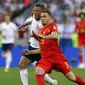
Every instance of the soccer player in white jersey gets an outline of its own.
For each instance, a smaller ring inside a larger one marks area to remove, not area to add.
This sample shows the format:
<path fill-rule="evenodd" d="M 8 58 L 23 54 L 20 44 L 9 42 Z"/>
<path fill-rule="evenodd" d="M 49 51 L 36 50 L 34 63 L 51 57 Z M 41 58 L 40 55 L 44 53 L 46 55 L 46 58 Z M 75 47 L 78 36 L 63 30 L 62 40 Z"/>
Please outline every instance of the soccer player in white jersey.
<path fill-rule="evenodd" d="M 15 34 L 17 31 L 17 27 L 15 23 L 14 25 L 13 21 L 12 23 L 9 15 L 5 15 L 4 18 L 5 21 L 1 23 L 0 28 L 0 33 L 2 36 L 2 54 L 6 59 L 6 63 L 5 70 L 3 71 L 8 72 L 9 69 L 12 61 L 12 53 L 11 53 L 14 43 L 14 39 L 15 41 L 14 36 L 15 38 Z"/>
<path fill-rule="evenodd" d="M 23 55 L 24 54 L 21 58 L 19 63 L 20 73 L 21 80 L 23 84 L 24 85 L 28 85 L 28 75 L 27 66 L 31 63 L 35 61 L 39 61 L 41 58 L 40 54 L 38 54 L 36 53 L 38 48 L 39 48 L 39 45 L 37 40 L 33 37 L 31 37 L 30 40 L 30 44 L 28 48 L 29 52 L 31 52 L 31 55 L 26 54 L 26 50 L 23 51 Z M 31 23 L 31 28 L 28 29 L 31 30 L 30 35 L 32 34 L 32 29 L 37 35 L 38 29 L 39 31 L 39 26 L 42 25 L 40 20 L 40 16 L 42 9 L 43 11 L 45 7 L 43 6 L 45 5 L 40 4 L 36 4 L 33 9 L 33 12 L 35 16 L 35 20 L 34 18 Z M 45 81 L 51 84 L 52 85 L 57 85 L 57 81 L 52 79 L 47 75 L 49 74 L 46 74 L 45 77 Z M 33 51 L 33 55 L 32 53 Z"/>

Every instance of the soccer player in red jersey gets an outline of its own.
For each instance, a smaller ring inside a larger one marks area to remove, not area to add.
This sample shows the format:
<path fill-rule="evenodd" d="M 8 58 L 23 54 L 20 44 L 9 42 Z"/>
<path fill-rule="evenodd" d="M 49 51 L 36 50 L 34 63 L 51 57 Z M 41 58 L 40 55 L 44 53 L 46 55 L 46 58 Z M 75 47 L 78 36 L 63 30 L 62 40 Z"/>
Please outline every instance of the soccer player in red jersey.
<path fill-rule="evenodd" d="M 81 78 L 79 76 L 75 76 L 71 70 L 71 69 L 68 63 L 66 58 L 63 54 L 58 44 L 58 29 L 55 23 L 50 23 L 51 16 L 50 12 L 46 11 L 42 11 L 41 16 L 41 21 L 43 25 L 43 28 L 40 29 L 38 33 L 38 35 L 37 35 L 33 32 L 34 37 L 38 39 L 39 40 L 40 48 L 41 56 L 42 56 L 41 60 L 37 63 L 36 68 L 36 75 L 37 85 L 45 85 L 44 79 L 44 75 L 50 71 L 54 69 L 56 71 L 62 72 L 68 79 L 80 85 L 85 85 L 85 81 Z"/>
<path fill-rule="evenodd" d="M 83 64 L 84 60 L 83 62 L 84 58 L 83 60 L 84 56 L 82 54 L 82 48 L 84 44 L 85 46 L 85 13 L 83 12 L 82 11 L 79 15 L 79 16 L 81 20 L 77 22 L 76 23 L 75 33 L 78 33 L 78 38 L 79 52 L 79 57 L 80 63 L 79 67 L 82 68 L 84 68 L 84 62 Z"/>

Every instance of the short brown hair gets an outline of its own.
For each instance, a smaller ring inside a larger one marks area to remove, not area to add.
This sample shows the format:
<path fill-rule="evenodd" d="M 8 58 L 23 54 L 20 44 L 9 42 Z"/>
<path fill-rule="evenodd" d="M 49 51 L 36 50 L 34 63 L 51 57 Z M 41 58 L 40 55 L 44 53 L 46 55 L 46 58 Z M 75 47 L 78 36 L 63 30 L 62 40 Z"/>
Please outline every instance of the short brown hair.
<path fill-rule="evenodd" d="M 85 17 L 85 13 L 84 12 L 80 12 L 78 16 L 81 17 L 81 15 L 84 15 Z"/>
<path fill-rule="evenodd" d="M 48 13 L 51 17 L 51 13 L 47 10 L 43 10 L 42 13 Z"/>

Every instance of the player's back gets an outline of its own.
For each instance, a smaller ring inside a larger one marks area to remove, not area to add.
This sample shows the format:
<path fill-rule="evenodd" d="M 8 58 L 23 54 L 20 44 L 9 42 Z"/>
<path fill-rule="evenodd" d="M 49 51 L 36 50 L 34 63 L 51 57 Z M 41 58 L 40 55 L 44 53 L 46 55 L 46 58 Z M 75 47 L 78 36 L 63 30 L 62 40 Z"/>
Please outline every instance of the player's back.
<path fill-rule="evenodd" d="M 41 52 L 42 57 L 45 57 L 43 58 L 48 57 L 49 57 L 57 55 L 63 55 L 61 50 L 58 44 L 58 39 L 39 39 Z M 58 29 L 55 23 L 50 23 L 49 25 L 44 28 L 42 28 L 40 29 L 38 34 L 49 35 L 52 33 L 50 32 L 57 32 L 58 34 Z"/>

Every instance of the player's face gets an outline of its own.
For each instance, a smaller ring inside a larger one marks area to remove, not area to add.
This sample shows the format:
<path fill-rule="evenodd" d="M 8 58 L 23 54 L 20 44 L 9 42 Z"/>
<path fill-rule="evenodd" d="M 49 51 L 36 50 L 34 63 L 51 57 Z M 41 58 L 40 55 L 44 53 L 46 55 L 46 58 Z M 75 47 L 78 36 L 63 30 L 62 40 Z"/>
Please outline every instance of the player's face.
<path fill-rule="evenodd" d="M 40 7 L 35 7 L 34 6 L 33 13 L 35 17 L 35 19 L 39 20 L 40 19 L 41 9 Z"/>
<path fill-rule="evenodd" d="M 6 15 L 8 16 L 4 16 L 4 20 L 7 22 L 10 22 L 10 16 Z"/>
<path fill-rule="evenodd" d="M 41 13 L 41 21 L 43 25 L 47 25 L 50 21 L 51 16 L 47 13 L 43 12 L 45 13 Z"/>

